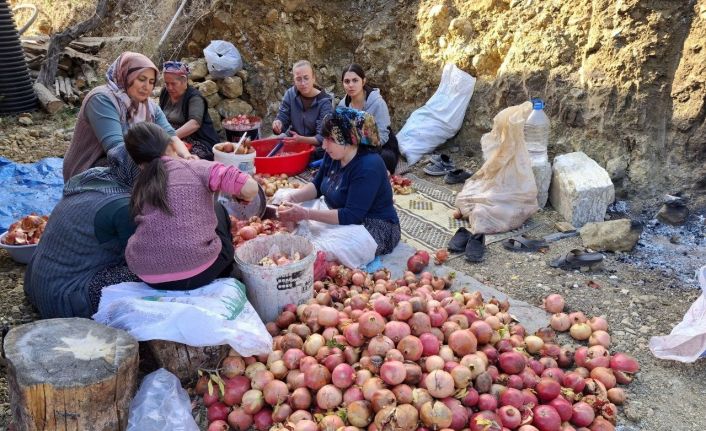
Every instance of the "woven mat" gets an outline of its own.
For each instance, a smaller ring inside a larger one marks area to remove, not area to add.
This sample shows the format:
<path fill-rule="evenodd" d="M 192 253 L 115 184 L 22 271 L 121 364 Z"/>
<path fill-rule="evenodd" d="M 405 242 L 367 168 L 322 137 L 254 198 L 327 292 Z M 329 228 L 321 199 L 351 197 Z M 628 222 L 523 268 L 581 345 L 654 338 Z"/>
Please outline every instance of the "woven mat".
<path fill-rule="evenodd" d="M 394 202 L 400 221 L 403 240 L 415 248 L 433 251 L 447 246 L 448 242 L 459 227 L 468 227 L 468 221 L 454 219 L 452 215 L 457 192 L 425 180 L 409 173 L 404 176 L 412 180 L 414 192 L 408 195 L 394 195 Z M 521 227 L 509 232 L 485 236 L 485 243 L 489 244 L 525 233 L 542 225 L 531 218 Z M 313 178 L 314 170 L 308 170 L 294 177 L 301 182 L 309 182 Z"/>

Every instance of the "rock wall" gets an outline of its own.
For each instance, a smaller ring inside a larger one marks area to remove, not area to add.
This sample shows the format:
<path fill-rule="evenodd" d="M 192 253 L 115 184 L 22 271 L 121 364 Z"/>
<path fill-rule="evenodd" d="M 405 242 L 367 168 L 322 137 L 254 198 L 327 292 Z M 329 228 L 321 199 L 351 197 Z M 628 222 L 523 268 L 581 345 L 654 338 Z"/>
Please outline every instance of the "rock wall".
<path fill-rule="evenodd" d="M 491 128 L 493 116 L 502 109 L 536 96 L 545 99 L 552 124 L 550 154 L 582 150 L 607 169 L 615 182 L 618 197 L 645 197 L 667 191 L 683 190 L 695 193 L 706 188 L 706 49 L 706 0 L 576 0 L 570 3 L 562 0 L 350 0 L 346 2 L 316 2 L 316 7 L 302 0 L 248 0 L 221 3 L 194 28 L 187 50 L 197 57 L 212 38 L 232 41 L 243 54 L 248 76 L 242 98 L 270 121 L 291 79 L 290 68 L 294 61 L 304 57 L 314 63 L 320 84 L 340 97 L 340 70 L 353 60 L 367 68 L 369 80 L 382 87 L 397 129 L 403 125 L 406 118 L 435 92 L 444 63 L 453 62 L 478 79 L 461 131 L 452 141 L 468 156 L 480 155 L 479 137 Z"/>

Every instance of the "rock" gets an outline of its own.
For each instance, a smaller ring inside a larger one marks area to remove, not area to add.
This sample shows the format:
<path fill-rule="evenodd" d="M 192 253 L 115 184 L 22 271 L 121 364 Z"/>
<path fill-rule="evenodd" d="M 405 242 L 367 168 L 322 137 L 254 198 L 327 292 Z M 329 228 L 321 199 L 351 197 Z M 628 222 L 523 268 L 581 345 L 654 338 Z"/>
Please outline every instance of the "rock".
<path fill-rule="evenodd" d="M 614 201 L 615 195 L 614 187 L 607 172 L 593 160 L 581 151 L 557 156 L 552 167 L 553 177 L 550 189 L 550 201 L 552 205 L 565 219 L 576 227 L 580 227 L 589 222 L 603 221 L 608 206 Z"/>
<path fill-rule="evenodd" d="M 580 235 L 583 242 L 584 246 L 595 250 L 620 251 L 629 251 L 633 249 L 639 238 L 642 231 L 642 225 L 629 219 L 622 219 L 595 223 L 586 223 L 580 230 Z"/>
<path fill-rule="evenodd" d="M 276 9 L 272 8 L 267 13 L 265 17 L 265 19 L 266 23 L 271 25 L 277 22 L 277 21 L 279 17 L 279 13 Z"/>
<path fill-rule="evenodd" d="M 550 182 L 551 184 L 552 170 L 551 165 L 546 155 L 542 155 L 542 157 L 531 156 L 530 159 L 532 168 L 538 192 L 537 199 L 538 205 L 540 209 L 545 207 L 548 199 Z"/>
<path fill-rule="evenodd" d="M 685 222 L 689 214 L 689 210 L 686 204 L 686 199 L 680 196 L 667 195 L 665 199 L 665 203 L 656 215 L 656 218 L 662 222 L 673 225 L 680 225 Z"/>
<path fill-rule="evenodd" d="M 612 181 L 616 182 L 624 178 L 625 178 L 627 170 L 628 165 L 627 156 L 619 156 L 621 157 L 614 158 L 610 160 L 606 163 L 606 170 Z"/>
<path fill-rule="evenodd" d="M 221 117 L 217 110 L 214 108 L 209 106 L 208 111 L 208 113 L 213 123 L 213 125 L 216 131 L 220 131 L 222 130 Z"/>
<path fill-rule="evenodd" d="M 237 76 L 232 77 L 227 77 L 223 79 L 219 82 L 219 86 L 220 92 L 224 97 L 230 99 L 234 99 L 242 95 L 243 91 L 243 87 L 241 78 Z"/>
<path fill-rule="evenodd" d="M 188 66 L 190 70 L 189 74 L 189 78 L 194 81 L 198 81 L 203 79 L 208 74 L 208 70 L 206 61 L 204 58 L 200 58 L 188 63 Z"/>
<path fill-rule="evenodd" d="M 201 94 L 205 97 L 210 96 L 218 92 L 219 88 L 217 83 L 211 80 L 207 80 L 196 85 L 195 88 L 200 91 Z"/>
<path fill-rule="evenodd" d="M 22 116 L 18 117 L 18 123 L 21 125 L 25 126 L 29 126 L 33 124 L 32 118 L 30 117 L 25 116 Z"/>
<path fill-rule="evenodd" d="M 215 108 L 220 102 L 222 100 L 219 94 L 217 92 L 205 97 L 209 108 Z"/>
<path fill-rule="evenodd" d="M 221 116 L 227 118 L 237 115 L 242 114 L 248 114 L 252 113 L 253 109 L 251 105 L 244 101 L 240 99 L 224 99 L 218 104 L 216 108 Z"/>

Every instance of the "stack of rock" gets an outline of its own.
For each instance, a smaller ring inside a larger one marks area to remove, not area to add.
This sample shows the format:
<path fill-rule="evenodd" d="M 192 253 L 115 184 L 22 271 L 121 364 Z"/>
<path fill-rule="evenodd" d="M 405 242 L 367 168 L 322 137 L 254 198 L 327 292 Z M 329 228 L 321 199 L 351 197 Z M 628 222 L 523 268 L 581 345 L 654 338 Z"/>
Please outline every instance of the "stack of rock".
<path fill-rule="evenodd" d="M 216 129 L 219 133 L 222 129 L 221 120 L 242 114 L 250 115 L 253 114 L 253 107 L 241 98 L 244 93 L 243 88 L 248 76 L 245 70 L 238 71 L 234 76 L 221 79 L 212 78 L 209 74 L 205 58 L 191 59 L 188 58 L 181 60 L 189 65 L 190 71 L 189 79 L 191 84 L 200 91 L 207 101 L 208 105 L 208 111 Z"/>

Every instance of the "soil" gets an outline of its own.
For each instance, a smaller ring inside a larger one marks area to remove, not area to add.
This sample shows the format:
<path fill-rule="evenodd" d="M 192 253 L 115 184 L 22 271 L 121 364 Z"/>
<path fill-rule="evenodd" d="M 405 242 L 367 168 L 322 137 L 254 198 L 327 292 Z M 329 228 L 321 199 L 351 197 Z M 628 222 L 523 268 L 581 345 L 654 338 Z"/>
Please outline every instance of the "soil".
<path fill-rule="evenodd" d="M 487 247 L 484 263 L 471 264 L 458 257 L 450 259 L 448 265 L 516 298 L 540 306 L 543 297 L 550 293 L 560 293 L 565 297 L 569 311 L 580 310 L 589 315 L 602 315 L 607 317 L 613 339 L 613 351 L 624 351 L 638 358 L 641 369 L 635 381 L 627 387 L 629 402 L 620 410 L 619 423 L 625 430 L 706 430 L 706 390 L 701 386 L 706 371 L 706 360 L 690 364 L 658 360 L 650 352 L 647 344 L 650 336 L 668 334 L 700 292 L 693 274 L 703 261 L 704 253 L 703 215 L 694 210 L 686 227 L 668 228 L 650 220 L 658 207 L 657 202 L 621 203 L 613 207 L 629 213 L 628 207 L 639 208 L 640 213 L 627 215 L 646 222 L 646 227 L 635 251 L 628 253 L 607 253 L 602 266 L 589 272 L 559 270 L 547 266 L 548 260 L 581 246 L 580 237 L 569 238 L 553 243 L 547 254 L 507 252 L 498 242 Z M 6 132 L 0 140 L 0 155 L 19 162 L 31 162 L 47 156 L 62 156 L 71 134 L 71 116 L 48 118 L 35 112 L 31 126 L 20 126 L 14 117 L 1 118 L 0 123 Z M 0 322 L 4 334 L 9 328 L 38 319 L 37 314 L 23 294 L 24 266 L 14 263 L 4 251 L 0 251 L 0 294 L 3 300 L 0 306 Z M 540 236 L 554 232 L 553 223 L 563 219 L 554 210 L 546 209 L 539 213 L 540 227 L 532 231 L 532 235 Z M 7 388 L 4 373 L 0 379 L 0 428 L 7 424 L 10 414 Z M 474 172 L 480 165 L 480 160 L 466 158 L 454 152 L 454 148 L 441 148 L 449 151 L 458 166 Z M 420 165 L 414 168 L 414 173 L 440 185 L 444 185 L 442 177 L 428 177 L 423 174 Z M 462 185 L 446 186 L 460 191 Z M 621 213 L 613 212 L 612 217 L 623 217 Z"/>

